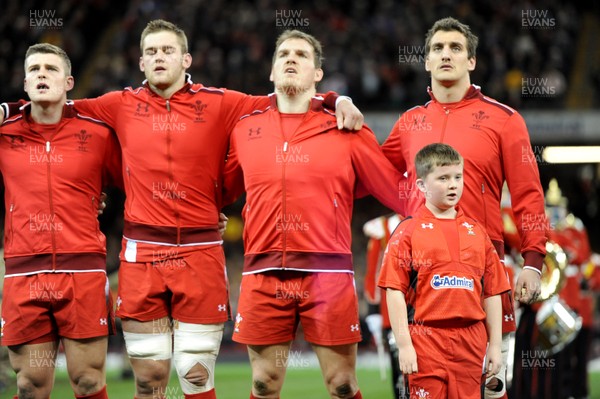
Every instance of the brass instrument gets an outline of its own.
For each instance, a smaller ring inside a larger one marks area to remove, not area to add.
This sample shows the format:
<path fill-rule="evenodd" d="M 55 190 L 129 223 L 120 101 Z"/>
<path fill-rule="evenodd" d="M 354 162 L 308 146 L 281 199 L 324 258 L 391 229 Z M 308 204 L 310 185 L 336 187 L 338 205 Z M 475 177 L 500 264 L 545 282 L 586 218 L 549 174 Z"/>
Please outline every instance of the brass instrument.
<path fill-rule="evenodd" d="M 566 281 L 565 272 L 568 265 L 567 255 L 557 243 L 547 242 L 546 246 L 547 254 L 544 260 L 541 282 L 541 293 L 538 301 L 544 301 L 536 315 L 536 323 L 539 331 L 537 348 L 548 351 L 549 355 L 553 355 L 559 352 L 567 345 L 574 340 L 582 326 L 582 319 L 561 299 L 556 295 L 561 289 Z"/>
<path fill-rule="evenodd" d="M 567 256 L 563 249 L 556 243 L 549 241 L 546 244 L 546 254 L 542 271 L 541 282 L 541 292 L 538 301 L 540 302 L 548 299 L 560 291 L 564 285 L 565 281 L 565 271 L 568 264 Z"/>

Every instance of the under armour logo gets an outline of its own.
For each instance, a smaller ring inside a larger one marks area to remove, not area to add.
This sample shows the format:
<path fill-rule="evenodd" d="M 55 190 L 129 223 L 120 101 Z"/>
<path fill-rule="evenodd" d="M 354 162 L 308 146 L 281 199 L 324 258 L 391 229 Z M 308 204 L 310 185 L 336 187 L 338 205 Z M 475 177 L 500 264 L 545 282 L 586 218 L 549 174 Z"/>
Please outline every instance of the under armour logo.
<path fill-rule="evenodd" d="M 122 303 L 122 300 L 119 295 L 117 298 L 116 305 L 117 305 L 117 309 L 119 309 Z"/>
<path fill-rule="evenodd" d="M 12 149 L 21 148 L 26 146 L 24 138 L 20 136 L 10 136 L 10 148 Z"/>
<path fill-rule="evenodd" d="M 504 321 L 506 322 L 513 321 L 514 319 L 512 314 L 505 314 L 504 317 Z"/>
<path fill-rule="evenodd" d="M 149 103 L 142 103 L 138 102 L 136 108 L 136 113 L 141 113 L 143 108 L 143 112 L 146 113 L 149 111 Z"/>
<path fill-rule="evenodd" d="M 357 323 L 358 324 L 354 324 L 350 326 L 350 328 L 351 332 L 355 332 L 359 331 L 359 324 Z"/>
<path fill-rule="evenodd" d="M 421 226 L 424 230 L 426 228 L 433 229 L 433 223 L 427 223 L 429 224 L 422 223 Z"/>
<path fill-rule="evenodd" d="M 100 318 L 100 325 L 107 325 L 107 319 L 105 318 Z"/>
<path fill-rule="evenodd" d="M 255 136 L 259 136 L 261 132 L 261 127 L 259 127 L 255 129 L 253 128 L 249 128 L 248 131 L 248 136 L 250 137 L 254 134 Z"/>
<path fill-rule="evenodd" d="M 222 312 L 227 310 L 227 308 L 226 304 L 218 304 L 218 311 Z"/>

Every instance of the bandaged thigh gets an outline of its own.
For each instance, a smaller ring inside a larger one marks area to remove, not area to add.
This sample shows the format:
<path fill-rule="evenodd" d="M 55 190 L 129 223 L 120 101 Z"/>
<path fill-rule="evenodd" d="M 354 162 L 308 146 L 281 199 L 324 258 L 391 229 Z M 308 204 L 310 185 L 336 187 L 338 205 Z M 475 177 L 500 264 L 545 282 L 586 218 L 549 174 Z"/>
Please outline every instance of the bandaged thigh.
<path fill-rule="evenodd" d="M 173 361 L 181 385 L 182 391 L 186 394 L 193 394 L 205 392 L 214 388 L 214 369 L 223 334 L 224 324 L 195 324 L 179 322 L 174 322 L 174 340 Z M 197 363 L 206 369 L 208 376 L 206 384 L 202 386 L 196 385 L 188 381 L 185 377 L 188 373 Z"/>
<path fill-rule="evenodd" d="M 487 399 L 493 399 L 502 398 L 506 391 L 506 376 L 508 357 L 510 337 L 510 332 L 502 335 L 502 344 L 501 348 L 502 358 L 502 366 L 497 374 L 491 377 L 486 379 L 486 384 L 484 397 Z M 501 389 L 497 391 L 488 389 L 487 384 L 494 378 L 498 380 L 497 384 L 501 385 Z"/>
<path fill-rule="evenodd" d="M 172 337 L 171 333 L 153 334 L 134 333 L 123 331 L 126 347 L 129 358 L 137 359 L 164 360 L 171 360 L 172 350 Z"/>

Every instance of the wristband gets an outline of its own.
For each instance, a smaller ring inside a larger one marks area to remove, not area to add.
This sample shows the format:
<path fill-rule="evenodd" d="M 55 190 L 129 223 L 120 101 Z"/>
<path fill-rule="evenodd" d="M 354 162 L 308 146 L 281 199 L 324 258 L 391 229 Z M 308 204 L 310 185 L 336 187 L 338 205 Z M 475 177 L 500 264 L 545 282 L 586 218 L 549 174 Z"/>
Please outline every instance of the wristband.
<path fill-rule="evenodd" d="M 336 100 L 335 104 L 336 110 L 340 101 L 345 100 L 349 101 L 351 104 L 353 103 L 351 98 L 347 96 L 338 96 L 338 98 Z"/>
<path fill-rule="evenodd" d="M 532 270 L 536 271 L 541 277 L 542 272 L 536 268 L 531 266 L 523 266 L 523 270 L 527 269 L 528 270 Z"/>

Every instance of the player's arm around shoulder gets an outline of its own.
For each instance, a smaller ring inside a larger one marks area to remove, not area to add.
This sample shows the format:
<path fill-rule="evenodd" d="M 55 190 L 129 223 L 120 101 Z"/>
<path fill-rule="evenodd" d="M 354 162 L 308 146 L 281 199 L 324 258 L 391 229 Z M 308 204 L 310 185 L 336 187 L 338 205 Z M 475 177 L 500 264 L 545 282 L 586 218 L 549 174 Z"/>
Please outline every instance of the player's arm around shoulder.
<path fill-rule="evenodd" d="M 407 197 L 400 194 L 401 187 L 405 186 L 406 177 L 396 169 L 383 153 L 372 130 L 366 125 L 349 139 L 352 140 L 351 146 L 352 162 L 357 174 L 357 178 L 370 194 L 374 196 L 384 205 L 395 212 L 401 215 L 405 215 L 406 203 L 405 198 Z"/>

